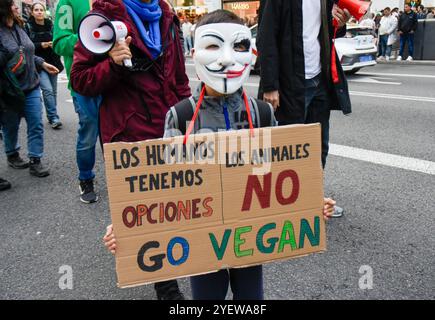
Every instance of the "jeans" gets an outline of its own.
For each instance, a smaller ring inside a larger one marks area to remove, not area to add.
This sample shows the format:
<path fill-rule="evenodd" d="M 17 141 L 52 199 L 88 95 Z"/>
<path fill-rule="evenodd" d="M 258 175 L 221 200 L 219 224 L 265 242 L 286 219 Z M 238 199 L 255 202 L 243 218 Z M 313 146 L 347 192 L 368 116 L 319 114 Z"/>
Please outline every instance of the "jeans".
<path fill-rule="evenodd" d="M 192 37 L 190 36 L 184 36 L 184 46 L 185 52 L 190 52 L 190 51 L 192 48 Z"/>
<path fill-rule="evenodd" d="M 322 150 L 322 166 L 325 167 L 329 149 L 329 128 L 330 110 L 327 95 L 327 90 L 321 74 L 312 79 L 305 79 L 305 124 L 314 123 L 321 123 Z"/>
<path fill-rule="evenodd" d="M 26 99 L 24 110 L 24 115 L 27 125 L 27 133 L 28 155 L 29 158 L 40 158 L 43 156 L 44 142 L 44 134 L 42 118 L 42 108 L 40 92 L 40 87 L 38 87 L 29 92 L 25 93 Z M 19 151 L 21 147 L 18 142 L 18 136 L 21 119 L 21 115 L 12 111 L 7 111 L 1 114 L 1 123 L 6 155 L 11 155 Z"/>
<path fill-rule="evenodd" d="M 212 273 L 190 277 L 193 300 L 224 300 L 227 294 L 229 283 L 231 286 L 234 300 L 263 300 L 263 284 L 262 265 L 244 268 L 223 270 Z"/>
<path fill-rule="evenodd" d="M 399 55 L 402 56 L 403 56 L 404 50 L 406 43 L 408 43 L 408 50 L 409 56 L 413 57 L 414 45 L 414 35 L 413 33 L 410 33 L 406 34 L 401 34 L 400 37 L 400 51 Z"/>
<path fill-rule="evenodd" d="M 386 35 L 382 35 L 380 36 L 379 47 L 379 56 L 386 56 L 387 47 L 388 39 L 388 34 Z"/>
<path fill-rule="evenodd" d="M 101 97 L 90 98 L 82 96 L 74 92 L 73 99 L 73 103 L 79 118 L 79 125 L 76 150 L 76 156 L 79 173 L 79 180 L 87 180 L 92 179 L 96 176 L 93 170 L 95 163 L 95 149 L 99 133 L 99 107 L 101 103 Z"/>
<path fill-rule="evenodd" d="M 57 113 L 57 81 L 58 75 L 51 75 L 44 70 L 40 72 L 40 84 L 45 107 L 46 113 L 47 118 L 50 123 L 54 123 L 59 122 L 59 117 Z"/>

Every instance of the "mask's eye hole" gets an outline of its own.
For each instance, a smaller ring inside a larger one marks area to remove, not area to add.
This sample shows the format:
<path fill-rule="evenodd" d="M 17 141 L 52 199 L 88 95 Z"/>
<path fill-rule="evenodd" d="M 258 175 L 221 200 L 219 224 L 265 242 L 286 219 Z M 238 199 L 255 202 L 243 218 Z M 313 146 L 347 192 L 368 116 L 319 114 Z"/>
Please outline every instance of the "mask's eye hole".
<path fill-rule="evenodd" d="M 206 48 L 206 50 L 218 50 L 220 47 L 219 46 L 215 44 L 210 44 L 212 45 L 208 45 Z"/>
<path fill-rule="evenodd" d="M 249 51 L 251 44 L 250 40 L 249 39 L 245 39 L 234 43 L 234 50 L 238 52 L 245 52 Z"/>

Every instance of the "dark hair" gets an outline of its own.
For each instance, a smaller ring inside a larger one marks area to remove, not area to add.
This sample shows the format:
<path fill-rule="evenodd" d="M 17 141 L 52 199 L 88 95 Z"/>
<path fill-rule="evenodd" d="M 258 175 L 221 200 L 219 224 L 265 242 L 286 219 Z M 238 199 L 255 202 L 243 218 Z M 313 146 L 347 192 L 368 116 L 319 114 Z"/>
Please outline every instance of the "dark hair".
<path fill-rule="evenodd" d="M 8 19 L 13 19 L 15 23 L 22 27 L 24 24 L 21 18 L 19 17 L 15 17 L 13 12 L 11 8 L 15 1 L 11 0 L 3 0 L 1 1 L 0 2 L 0 24 L 2 25 L 6 25 Z"/>
<path fill-rule="evenodd" d="M 196 28 L 209 24 L 220 23 L 233 23 L 237 24 L 244 25 L 244 23 L 242 19 L 232 12 L 225 10 L 220 9 L 222 10 L 217 10 L 210 13 L 206 14 L 200 18 L 196 26 Z"/>
<path fill-rule="evenodd" d="M 391 11 L 390 7 L 387 7 L 383 10 L 386 10 Z"/>

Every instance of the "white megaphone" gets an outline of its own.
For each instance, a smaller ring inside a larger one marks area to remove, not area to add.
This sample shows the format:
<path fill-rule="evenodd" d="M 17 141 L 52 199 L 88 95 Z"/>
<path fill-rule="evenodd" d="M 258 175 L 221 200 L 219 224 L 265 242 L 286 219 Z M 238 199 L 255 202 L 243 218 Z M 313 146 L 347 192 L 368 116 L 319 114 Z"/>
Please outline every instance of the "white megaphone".
<path fill-rule="evenodd" d="M 79 24 L 78 35 L 80 41 L 86 49 L 95 54 L 104 54 L 110 51 L 114 46 L 116 42 L 124 42 L 128 34 L 128 29 L 125 23 L 118 21 L 111 21 L 101 14 L 91 13 L 84 17 Z M 131 59 L 124 59 L 124 65 L 129 68 L 133 67 Z"/>

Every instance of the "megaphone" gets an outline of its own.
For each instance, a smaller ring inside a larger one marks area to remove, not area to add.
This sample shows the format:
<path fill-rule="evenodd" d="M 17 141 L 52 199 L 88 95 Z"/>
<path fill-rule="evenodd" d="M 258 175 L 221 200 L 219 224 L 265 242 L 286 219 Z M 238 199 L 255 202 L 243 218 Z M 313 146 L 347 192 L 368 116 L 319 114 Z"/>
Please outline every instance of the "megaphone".
<path fill-rule="evenodd" d="M 128 29 L 125 23 L 118 21 L 111 21 L 101 14 L 95 13 L 91 13 L 84 17 L 79 24 L 78 33 L 79 40 L 86 49 L 95 54 L 104 54 L 112 50 L 116 42 L 124 42 L 128 34 Z M 124 60 L 124 65 L 129 68 L 133 67 L 131 59 Z"/>
<path fill-rule="evenodd" d="M 352 16 L 358 21 L 360 21 L 363 16 L 367 13 L 371 5 L 371 1 L 355 0 L 339 0 L 335 3 L 342 9 L 347 9 Z M 334 19 L 334 23 L 336 22 Z"/>

